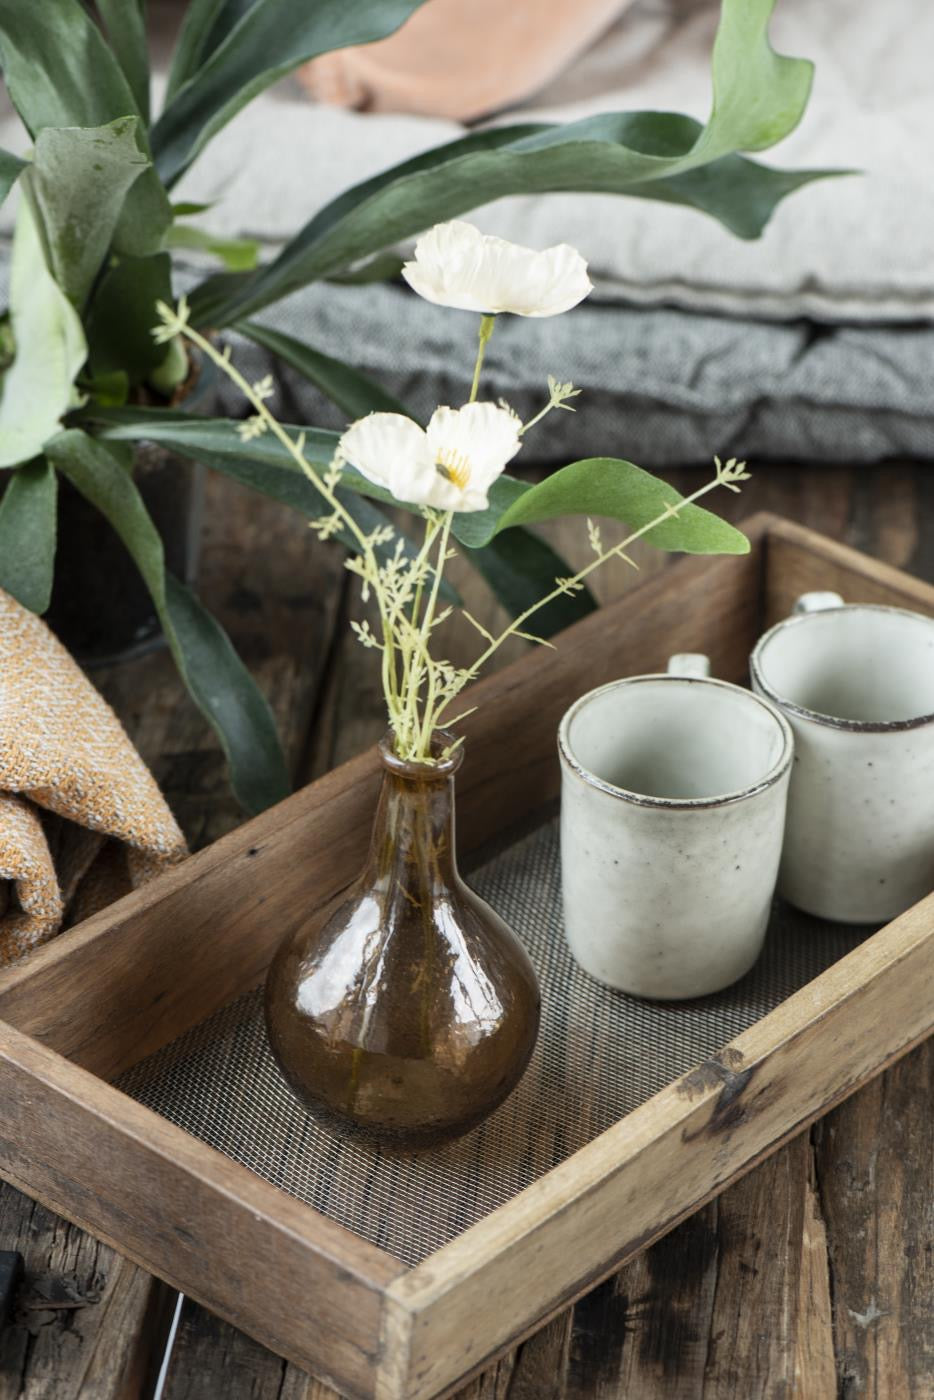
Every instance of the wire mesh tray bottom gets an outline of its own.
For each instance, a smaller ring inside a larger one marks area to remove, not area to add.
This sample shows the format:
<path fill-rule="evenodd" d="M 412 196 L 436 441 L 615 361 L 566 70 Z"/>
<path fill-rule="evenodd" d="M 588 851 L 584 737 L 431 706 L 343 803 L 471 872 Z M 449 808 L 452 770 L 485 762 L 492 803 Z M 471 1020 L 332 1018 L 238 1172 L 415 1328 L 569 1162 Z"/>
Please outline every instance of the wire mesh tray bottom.
<path fill-rule="evenodd" d="M 405 1156 L 342 1137 L 319 1124 L 296 1100 L 277 1069 L 265 1042 L 260 989 L 244 995 L 123 1075 L 117 1084 L 124 1092 L 294 1196 L 412 1266 L 533 1182 L 669 1083 L 707 1057 L 853 948 L 868 930 L 818 921 L 777 903 L 762 958 L 743 980 L 725 992 L 693 1002 L 649 1003 L 603 987 L 577 968 L 562 936 L 558 826 L 553 821 L 498 855 L 471 877 L 471 883 L 525 942 L 543 987 L 542 1027 L 533 1060 L 519 1087 L 489 1120 L 462 1139 L 438 1149 Z"/>

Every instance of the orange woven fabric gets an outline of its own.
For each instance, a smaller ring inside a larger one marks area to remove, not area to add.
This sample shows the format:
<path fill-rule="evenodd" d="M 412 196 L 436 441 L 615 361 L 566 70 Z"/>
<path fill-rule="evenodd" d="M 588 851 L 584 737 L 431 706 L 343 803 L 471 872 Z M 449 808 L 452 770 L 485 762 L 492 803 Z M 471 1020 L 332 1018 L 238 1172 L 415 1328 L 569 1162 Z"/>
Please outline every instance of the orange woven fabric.
<path fill-rule="evenodd" d="M 0 967 L 15 961 L 59 932 L 72 916 L 84 917 L 187 855 L 184 839 L 158 787 L 112 710 L 42 620 L 0 589 Z"/>

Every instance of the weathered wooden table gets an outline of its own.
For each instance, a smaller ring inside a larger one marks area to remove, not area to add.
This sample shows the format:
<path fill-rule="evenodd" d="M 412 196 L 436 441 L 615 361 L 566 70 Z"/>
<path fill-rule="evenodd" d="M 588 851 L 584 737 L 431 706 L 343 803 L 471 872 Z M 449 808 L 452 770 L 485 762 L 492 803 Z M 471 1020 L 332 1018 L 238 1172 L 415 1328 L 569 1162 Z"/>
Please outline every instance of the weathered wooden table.
<path fill-rule="evenodd" d="M 457 1400 L 654 1400 L 868 1397 L 921 1400 L 934 1398 L 934 1044 L 930 1041 L 776 1154 L 465 1389 Z M 200 590 L 262 682 L 280 719 L 297 783 L 304 783 L 374 741 L 383 728 L 379 695 L 368 657 L 351 641 L 346 619 L 355 614 L 354 590 L 337 552 L 315 545 L 303 520 L 217 479 L 210 482 Z M 0 1183 L 0 1249 L 20 1249 L 27 1262 L 13 1325 L 0 1332 L 0 1400 L 124 1400 L 152 1394 L 176 1300 L 171 1291 L 88 1236 Z M 934 581 L 934 469 L 910 464 L 857 469 L 770 465 L 760 467 L 740 498 L 722 498 L 716 506 L 733 517 L 770 508 Z M 161 652 L 96 676 L 152 766 L 194 847 L 212 841 L 241 819 L 227 789 L 217 748 L 183 694 L 165 654 Z M 186 1300 L 164 1382 L 165 1400 L 331 1400 L 333 1392 Z M 555 537 L 568 556 L 586 552 L 583 522 L 569 522 Z M 604 599 L 633 584 L 632 572 L 621 565 L 598 584 Z M 692 469 L 667 474 L 686 493 L 707 476 Z M 476 615 L 494 608 L 469 581 L 464 590 Z M 666 567 L 666 559 L 645 548 L 638 555 L 643 571 Z M 315 1327 L 315 1299 L 294 1299 Z"/>

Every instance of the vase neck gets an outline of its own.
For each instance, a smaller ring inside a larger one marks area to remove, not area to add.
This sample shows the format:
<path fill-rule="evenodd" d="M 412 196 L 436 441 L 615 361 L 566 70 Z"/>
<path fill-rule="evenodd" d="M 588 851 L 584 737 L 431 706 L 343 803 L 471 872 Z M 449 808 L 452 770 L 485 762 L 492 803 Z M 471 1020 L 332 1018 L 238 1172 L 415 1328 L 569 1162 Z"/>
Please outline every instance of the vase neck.
<path fill-rule="evenodd" d="M 382 786 L 374 824 L 368 867 L 368 876 L 380 883 L 399 880 L 401 889 L 411 889 L 414 882 L 421 889 L 447 887 L 458 879 L 455 847 L 454 772 L 459 763 L 447 763 L 437 767 L 424 764 L 405 764 L 391 756 L 388 762 L 383 750 L 384 768 Z"/>

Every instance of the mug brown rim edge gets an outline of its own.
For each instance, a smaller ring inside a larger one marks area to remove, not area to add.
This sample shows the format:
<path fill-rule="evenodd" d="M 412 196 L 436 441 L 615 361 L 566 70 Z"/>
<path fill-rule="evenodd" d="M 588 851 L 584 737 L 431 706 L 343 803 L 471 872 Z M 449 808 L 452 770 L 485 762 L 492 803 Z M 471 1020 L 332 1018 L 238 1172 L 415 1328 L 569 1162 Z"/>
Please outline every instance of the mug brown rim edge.
<path fill-rule="evenodd" d="M 768 698 L 746 688 L 716 677 L 676 675 L 660 672 L 620 678 L 597 687 L 578 697 L 566 710 L 558 724 L 557 737 L 560 760 L 586 785 L 636 806 L 665 810 L 687 811 L 725 807 L 759 795 L 777 784 L 790 769 L 794 755 L 794 735 L 785 717 Z M 777 723 L 784 739 L 784 745 L 780 758 L 760 781 L 746 788 L 702 798 L 666 798 L 637 793 L 604 780 L 581 763 L 573 754 L 566 737 L 566 730 L 576 710 L 585 702 L 608 690 L 621 686 L 652 681 L 696 685 L 708 685 L 737 692 L 745 698 L 757 702 Z"/>
<path fill-rule="evenodd" d="M 825 613 L 870 611 L 908 617 L 934 626 L 934 618 L 907 609 L 885 604 L 849 603 L 815 612 L 794 614 L 775 623 L 759 638 L 750 655 L 750 672 L 752 681 L 761 687 L 763 697 L 781 710 L 803 719 L 843 732 L 880 734 L 908 732 L 934 723 L 934 712 L 900 720 L 863 721 L 829 715 L 800 704 L 782 695 L 765 680 L 759 658 L 766 644 L 784 628 L 804 624 Z"/>

